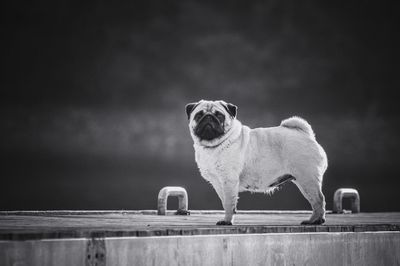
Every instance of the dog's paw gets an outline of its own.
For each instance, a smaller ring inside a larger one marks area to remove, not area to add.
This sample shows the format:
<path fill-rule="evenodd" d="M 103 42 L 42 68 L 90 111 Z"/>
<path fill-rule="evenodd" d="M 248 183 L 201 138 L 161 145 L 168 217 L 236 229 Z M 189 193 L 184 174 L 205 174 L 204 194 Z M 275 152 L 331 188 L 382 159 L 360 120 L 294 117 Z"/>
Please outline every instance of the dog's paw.
<path fill-rule="evenodd" d="M 222 221 L 219 221 L 215 224 L 218 225 L 232 225 L 232 223 L 228 221 L 220 220 Z"/>
<path fill-rule="evenodd" d="M 181 209 L 178 209 L 175 213 L 175 215 L 190 215 L 190 211 Z"/>
<path fill-rule="evenodd" d="M 319 218 L 313 221 L 309 220 L 302 221 L 301 224 L 302 225 L 320 225 L 324 223 L 325 223 L 325 218 L 321 218 L 323 217 Z"/>

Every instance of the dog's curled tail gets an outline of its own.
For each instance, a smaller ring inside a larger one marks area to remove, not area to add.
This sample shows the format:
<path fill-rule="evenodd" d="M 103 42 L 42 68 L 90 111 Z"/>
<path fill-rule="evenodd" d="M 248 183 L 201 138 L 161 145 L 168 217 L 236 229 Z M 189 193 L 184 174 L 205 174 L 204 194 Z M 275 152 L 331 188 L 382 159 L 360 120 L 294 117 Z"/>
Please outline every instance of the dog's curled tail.
<path fill-rule="evenodd" d="M 294 116 L 292 117 L 291 117 L 282 121 L 280 125 L 280 126 L 288 128 L 302 131 L 310 136 L 310 137 L 315 138 L 315 135 L 312 129 L 310 124 L 305 120 L 304 119 L 299 117 Z"/>

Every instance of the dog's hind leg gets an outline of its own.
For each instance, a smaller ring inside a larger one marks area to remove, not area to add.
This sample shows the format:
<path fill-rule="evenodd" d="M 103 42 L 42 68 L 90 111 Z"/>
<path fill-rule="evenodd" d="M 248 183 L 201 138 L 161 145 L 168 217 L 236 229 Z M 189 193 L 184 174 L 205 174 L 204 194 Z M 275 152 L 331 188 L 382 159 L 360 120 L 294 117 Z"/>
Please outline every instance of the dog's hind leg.
<path fill-rule="evenodd" d="M 301 223 L 305 225 L 310 224 L 314 225 L 323 224 L 325 221 L 325 198 L 322 192 L 322 184 L 320 180 L 323 180 L 319 178 L 311 179 L 313 180 L 307 179 L 299 178 L 293 181 L 297 186 L 303 195 L 309 202 L 312 208 L 313 212 L 309 220 L 306 220 Z"/>

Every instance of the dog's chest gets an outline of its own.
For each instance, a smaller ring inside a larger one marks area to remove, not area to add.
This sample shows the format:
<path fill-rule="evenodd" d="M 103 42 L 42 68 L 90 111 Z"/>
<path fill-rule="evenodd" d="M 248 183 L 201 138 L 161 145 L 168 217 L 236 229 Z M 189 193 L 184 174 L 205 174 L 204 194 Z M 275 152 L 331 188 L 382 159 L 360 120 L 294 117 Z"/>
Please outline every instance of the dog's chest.
<path fill-rule="evenodd" d="M 240 161 L 239 156 L 232 151 L 232 149 L 220 150 L 222 149 L 205 149 L 201 147 L 195 148 L 196 152 L 196 161 L 202 176 L 207 180 L 213 183 L 213 181 L 218 181 L 222 179 L 231 178 L 238 176 L 242 164 Z"/>

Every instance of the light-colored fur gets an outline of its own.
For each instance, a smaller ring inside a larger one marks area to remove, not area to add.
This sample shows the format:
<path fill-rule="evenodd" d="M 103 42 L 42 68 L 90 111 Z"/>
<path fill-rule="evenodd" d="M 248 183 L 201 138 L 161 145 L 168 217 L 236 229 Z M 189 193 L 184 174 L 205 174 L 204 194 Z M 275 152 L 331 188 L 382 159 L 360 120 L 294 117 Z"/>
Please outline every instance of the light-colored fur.
<path fill-rule="evenodd" d="M 282 121 L 281 125 L 276 127 L 250 129 L 228 113 L 223 107 L 224 101 L 206 101 L 202 100 L 191 113 L 189 126 L 192 137 L 194 141 L 195 157 L 198 166 L 203 177 L 212 184 L 222 202 L 225 213 L 224 222 L 233 222 L 233 216 L 236 206 L 239 192 L 243 191 L 262 192 L 267 193 L 276 188 L 270 186 L 278 177 L 289 174 L 295 177 L 294 182 L 311 205 L 314 213 L 306 223 L 322 223 L 325 218 L 325 200 L 321 190 L 323 175 L 327 167 L 327 158 L 323 149 L 316 141 L 312 128 L 304 119 L 293 117 Z M 199 111 L 204 109 L 213 110 L 215 109 L 225 114 L 225 134 L 219 138 L 209 141 L 201 140 L 195 135 L 193 130 L 197 124 L 192 117 Z"/>

